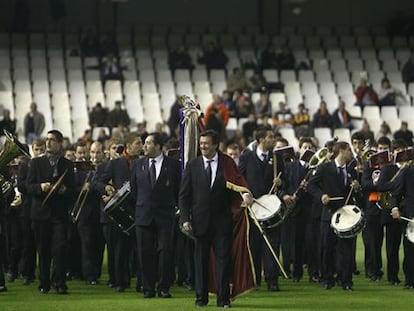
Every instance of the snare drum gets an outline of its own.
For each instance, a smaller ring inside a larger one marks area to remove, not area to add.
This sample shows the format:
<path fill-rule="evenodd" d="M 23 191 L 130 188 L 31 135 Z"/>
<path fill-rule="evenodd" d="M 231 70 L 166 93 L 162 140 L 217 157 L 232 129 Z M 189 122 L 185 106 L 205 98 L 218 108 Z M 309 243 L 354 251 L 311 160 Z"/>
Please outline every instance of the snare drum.
<path fill-rule="evenodd" d="M 251 207 L 252 210 L 260 225 L 265 229 L 273 228 L 279 225 L 283 221 L 285 213 L 284 206 L 281 202 L 277 195 L 271 194 L 266 194 L 255 200 Z"/>
<path fill-rule="evenodd" d="M 331 225 L 336 235 L 340 238 L 350 238 L 355 237 L 358 233 L 362 231 L 366 224 L 366 219 L 363 214 L 362 210 L 356 205 L 345 205 L 336 211 L 332 216 L 331 221 Z"/>
<path fill-rule="evenodd" d="M 406 228 L 406 238 L 412 243 L 414 243 L 414 223 L 412 222 L 408 222 Z"/>
<path fill-rule="evenodd" d="M 130 232 L 135 226 L 135 221 L 134 217 L 135 213 L 133 204 L 129 201 L 130 189 L 130 185 L 127 181 L 115 194 L 105 206 L 104 209 L 105 214 L 115 222 L 121 230 L 122 229 L 128 236 Z"/>

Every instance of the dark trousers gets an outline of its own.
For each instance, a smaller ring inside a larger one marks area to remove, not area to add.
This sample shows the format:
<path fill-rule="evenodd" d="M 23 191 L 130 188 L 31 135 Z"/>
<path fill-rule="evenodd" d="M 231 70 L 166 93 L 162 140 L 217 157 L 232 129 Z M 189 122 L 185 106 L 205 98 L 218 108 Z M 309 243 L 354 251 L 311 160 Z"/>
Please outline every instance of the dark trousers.
<path fill-rule="evenodd" d="M 280 231 L 281 251 L 283 259 L 283 267 L 285 271 L 288 275 L 291 275 L 291 265 L 293 264 L 294 256 L 294 241 L 295 237 L 294 236 L 295 232 L 293 228 L 293 219 L 288 216 L 284 220 L 280 226 Z"/>
<path fill-rule="evenodd" d="M 256 277 L 256 284 L 259 285 L 261 284 L 262 269 L 262 263 L 263 267 L 265 280 L 268 285 L 275 285 L 278 283 L 279 271 L 279 267 L 276 262 L 272 254 L 264 240 L 263 236 L 260 232 L 256 225 L 250 219 L 250 233 L 249 231 L 250 246 Z M 280 227 L 276 227 L 271 229 L 266 230 L 266 234 L 269 241 L 276 255 L 280 254 L 279 253 L 280 247 Z"/>
<path fill-rule="evenodd" d="M 205 304 L 208 304 L 208 296 L 209 264 L 210 250 L 213 245 L 215 257 L 216 277 L 217 295 L 217 305 L 228 304 L 230 301 L 230 290 L 229 286 L 230 274 L 232 237 L 232 233 L 226 234 L 217 234 L 210 226 L 210 230 L 204 235 L 195 239 L 194 261 L 195 263 L 195 280 L 196 300 Z"/>
<path fill-rule="evenodd" d="M 58 288 L 65 288 L 66 286 L 65 279 L 66 281 L 66 260 L 67 252 L 66 254 L 67 236 L 67 219 L 62 220 L 34 221 L 33 225 L 36 243 L 39 256 L 39 261 L 40 287 L 49 290 L 51 286 L 50 273 L 51 262 L 53 259 L 54 267 L 54 280 Z"/>
<path fill-rule="evenodd" d="M 130 284 L 130 280 L 131 274 L 129 268 L 129 260 L 132 249 L 131 237 L 125 234 L 116 224 L 111 222 L 103 226 L 105 240 L 107 244 L 108 250 L 108 266 L 109 282 L 119 287 L 128 287 Z"/>
<path fill-rule="evenodd" d="M 90 222 L 88 223 L 78 223 L 78 229 L 81 243 L 82 265 L 82 274 L 84 279 L 88 281 L 95 281 L 101 276 L 103 246 L 104 244 L 103 236 L 100 224 L 97 222 Z"/>
<path fill-rule="evenodd" d="M 171 273 L 173 266 L 173 259 L 172 238 L 173 223 L 160 223 L 153 221 L 150 226 L 136 226 L 136 231 L 138 255 L 139 260 L 142 271 L 142 283 L 144 291 L 153 292 L 155 289 L 156 284 L 158 284 L 158 290 L 168 291 L 171 285 Z"/>
<path fill-rule="evenodd" d="M 414 243 L 408 240 L 406 236 L 404 236 L 403 241 L 404 254 L 403 265 L 403 269 L 405 277 L 405 284 L 410 286 L 414 286 Z M 404 233 L 405 231 L 406 223 L 405 225 L 404 223 Z"/>
<path fill-rule="evenodd" d="M 19 264 L 22 254 L 22 250 L 23 246 L 22 243 L 23 239 L 22 238 L 23 234 L 22 229 L 20 222 L 20 218 L 17 214 L 15 209 L 7 216 L 8 240 L 8 254 L 9 252 L 8 261 L 8 265 L 7 272 L 11 274 L 15 279 L 19 273 Z"/>
<path fill-rule="evenodd" d="M 174 253 L 175 262 L 177 273 L 177 283 L 180 284 L 184 282 L 190 286 L 194 286 L 194 241 L 183 234 L 176 224 L 175 233 L 175 242 Z M 171 277 L 174 281 L 175 276 Z"/>
<path fill-rule="evenodd" d="M 302 279 L 303 275 L 303 269 L 305 249 L 306 219 L 304 218 L 293 218 L 292 221 L 294 233 L 294 243 L 293 264 L 293 268 L 292 277 L 298 279 Z"/>
<path fill-rule="evenodd" d="M 320 275 L 321 250 L 320 245 L 320 219 L 312 219 L 311 222 L 307 224 L 306 240 L 305 245 L 306 243 L 306 252 L 307 256 L 308 272 L 309 276 L 319 277 Z"/>
<path fill-rule="evenodd" d="M 29 217 L 21 217 L 20 220 L 22 231 L 22 254 L 20 264 L 20 269 L 22 274 L 24 278 L 31 279 L 35 279 L 36 259 L 36 248 L 34 236 L 34 232 L 32 227 L 32 223 Z"/>
<path fill-rule="evenodd" d="M 68 228 L 67 233 L 68 237 L 67 250 L 67 259 L 68 257 L 67 266 L 67 271 L 70 276 L 74 278 L 81 278 L 82 274 L 82 262 L 81 243 L 77 225 L 72 222 L 73 221 L 68 219 Z"/>
<path fill-rule="evenodd" d="M 325 283 L 333 283 L 335 272 L 337 273 L 338 278 L 341 282 L 342 286 L 352 286 L 352 276 L 354 268 L 354 264 L 353 257 L 354 257 L 353 246 L 355 242 L 355 238 L 338 238 L 331 227 L 329 222 L 321 221 L 321 238 L 322 260 L 321 268 L 322 272 L 322 277 Z M 337 262 L 339 265 L 335 268 Z"/>
<path fill-rule="evenodd" d="M 399 264 L 399 251 L 401 243 L 402 237 L 403 227 L 401 222 L 397 221 L 393 221 L 386 224 L 385 225 L 386 244 L 387 266 L 387 279 L 390 283 L 398 280 Z"/>
<path fill-rule="evenodd" d="M 380 221 L 380 215 L 367 215 L 367 221 L 366 226 L 364 230 L 367 241 L 366 247 L 368 247 L 369 258 L 367 258 L 366 267 L 366 274 L 369 276 L 373 275 L 378 276 L 382 275 L 381 268 L 382 270 L 382 257 L 381 253 L 383 237 L 383 227 Z"/>

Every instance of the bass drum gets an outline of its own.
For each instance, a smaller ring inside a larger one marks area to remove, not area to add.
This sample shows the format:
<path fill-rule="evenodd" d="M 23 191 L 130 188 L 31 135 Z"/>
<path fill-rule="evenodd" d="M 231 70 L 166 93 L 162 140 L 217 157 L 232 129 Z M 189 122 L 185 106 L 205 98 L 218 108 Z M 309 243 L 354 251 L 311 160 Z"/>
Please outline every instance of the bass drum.
<path fill-rule="evenodd" d="M 412 222 L 408 222 L 406 228 L 406 238 L 412 243 L 414 243 L 414 223 Z"/>
<path fill-rule="evenodd" d="M 134 217 L 135 215 L 134 208 L 133 204 L 129 201 L 130 191 L 130 185 L 127 181 L 115 194 L 107 203 L 104 208 L 104 213 L 116 223 L 121 230 L 129 236 L 131 230 L 135 227 L 135 221 Z"/>
<path fill-rule="evenodd" d="M 273 228 L 277 226 L 284 220 L 285 212 L 284 206 L 281 202 L 277 195 L 273 194 L 266 194 L 255 200 L 251 207 L 252 211 L 263 229 L 269 229 Z"/>
<path fill-rule="evenodd" d="M 336 235 L 340 238 L 352 238 L 362 231 L 366 224 L 366 219 L 362 211 L 358 206 L 354 205 L 345 205 L 337 210 L 332 216 L 331 221 L 331 225 Z"/>

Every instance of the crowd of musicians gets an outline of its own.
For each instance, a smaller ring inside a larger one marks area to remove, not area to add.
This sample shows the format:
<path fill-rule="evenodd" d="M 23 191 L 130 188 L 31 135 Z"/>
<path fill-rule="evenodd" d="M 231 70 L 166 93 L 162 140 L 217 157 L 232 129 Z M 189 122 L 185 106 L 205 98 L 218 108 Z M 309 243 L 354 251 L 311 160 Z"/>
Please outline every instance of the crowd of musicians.
<path fill-rule="evenodd" d="M 144 137 L 129 132 L 122 141 L 111 138 L 106 146 L 97 141 L 89 145 L 78 143 L 72 148 L 62 150 L 63 135 L 57 130 L 49 131 L 45 139 L 36 139 L 30 147 L 32 158 L 25 157 L 25 152 L 1 169 L 5 180 L 10 180 L 15 189 L 11 198 L 2 185 L 0 228 L 0 292 L 7 290 L 5 279 L 10 282 L 36 283 L 40 293 L 46 294 L 53 288 L 59 294 L 67 294 L 67 280 L 81 279 L 91 286 L 100 283 L 104 253 L 107 257 L 108 287 L 120 293 L 132 287 L 146 298 L 171 298 L 170 288 L 175 283 L 196 291 L 196 306 L 206 306 L 213 281 L 219 307 L 229 307 L 234 279 L 231 256 L 235 221 L 233 203 L 250 207 L 263 196 L 274 196 L 277 200 L 268 205 L 262 202 L 255 208 L 270 213 L 264 220 L 251 214 L 248 218 L 248 254 L 251 261 L 252 285 L 259 289 L 263 283 L 268 291 L 280 291 L 278 277 L 285 274 L 295 282 L 307 281 L 320 284 L 326 291 L 337 285 L 351 292 L 354 287 L 353 276 L 358 274 L 360 268 L 372 282 L 385 281 L 392 285 L 400 285 L 400 277 L 404 276 L 402 287 L 410 289 L 414 288 L 414 245 L 408 231 L 414 212 L 414 170 L 412 154 L 404 141 L 379 138 L 377 142 L 367 142 L 359 132 L 352 135 L 351 144 L 333 140 L 320 150 L 310 137 L 301 137 L 298 150 L 293 150 L 286 139 L 275 136 L 271 128 L 263 126 L 257 129 L 254 141 L 244 150 L 233 144 L 223 148 L 217 134 L 212 129 L 201 133 L 199 140 L 199 156 L 188 162 L 183 171 L 177 153 L 177 141 L 165 141 L 162 135 L 153 132 Z M 359 228 L 351 228 L 343 235 L 334 228 L 332 217 L 337 211 L 350 204 L 361 219 Z M 364 268 L 356 266 L 356 237 L 361 230 L 364 247 Z M 230 179 L 243 189 L 239 194 L 225 185 Z M 112 211 L 107 208 L 114 199 L 123 206 Z M 212 282 L 209 268 L 213 257 L 216 271 Z M 404 251 L 401 272 L 399 254 L 401 245 Z M 272 251 L 281 256 L 279 266 Z M 210 257 L 211 247 L 215 256 Z"/>

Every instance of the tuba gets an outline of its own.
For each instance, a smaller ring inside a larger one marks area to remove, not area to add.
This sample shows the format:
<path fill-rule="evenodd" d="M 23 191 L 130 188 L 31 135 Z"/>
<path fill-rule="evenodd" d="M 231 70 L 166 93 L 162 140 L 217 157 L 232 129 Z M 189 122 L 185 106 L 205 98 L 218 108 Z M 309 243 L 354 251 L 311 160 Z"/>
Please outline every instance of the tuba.
<path fill-rule="evenodd" d="M 23 155 L 29 158 L 31 158 L 30 154 L 26 150 L 22 143 L 20 143 L 14 135 L 7 131 L 3 129 L 6 139 L 3 150 L 0 153 L 0 170 L 4 169 L 13 159 L 19 156 Z M 4 198 L 8 201 L 12 201 L 15 195 L 13 186 L 11 182 L 7 180 L 4 176 L 0 174 L 0 185 Z"/>

